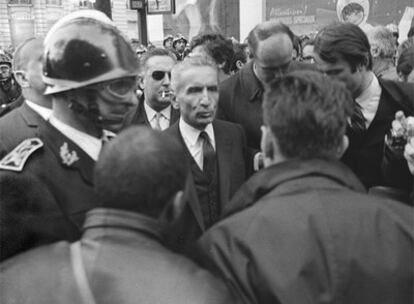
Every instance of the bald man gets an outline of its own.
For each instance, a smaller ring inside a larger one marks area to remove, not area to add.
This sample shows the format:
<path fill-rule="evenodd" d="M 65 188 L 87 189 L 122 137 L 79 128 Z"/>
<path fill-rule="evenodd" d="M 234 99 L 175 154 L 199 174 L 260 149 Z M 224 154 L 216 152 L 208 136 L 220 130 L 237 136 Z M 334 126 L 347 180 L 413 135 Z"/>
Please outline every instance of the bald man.
<path fill-rule="evenodd" d="M 261 133 L 260 128 L 263 123 L 262 114 L 262 101 L 263 89 L 265 85 L 277 76 L 285 74 L 286 72 L 298 69 L 316 69 L 310 64 L 306 64 L 292 61 L 293 43 L 294 35 L 288 26 L 274 21 L 267 21 L 256 26 L 248 35 L 248 40 L 249 48 L 253 56 L 253 60 L 242 68 L 240 72 L 223 81 L 220 86 L 218 117 L 219 118 L 242 125 L 246 133 L 248 147 L 253 151 L 258 151 L 260 148 L 260 143 Z"/>
<path fill-rule="evenodd" d="M 12 111 L 0 119 L 0 159 L 14 148 L 25 139 L 38 136 L 38 128 L 51 114 L 51 97 L 42 95 L 45 90 L 45 85 L 42 80 L 42 67 L 43 39 L 32 38 L 25 41 L 17 47 L 14 56 L 13 65 L 15 78 L 21 87 L 25 100 L 22 106 Z"/>

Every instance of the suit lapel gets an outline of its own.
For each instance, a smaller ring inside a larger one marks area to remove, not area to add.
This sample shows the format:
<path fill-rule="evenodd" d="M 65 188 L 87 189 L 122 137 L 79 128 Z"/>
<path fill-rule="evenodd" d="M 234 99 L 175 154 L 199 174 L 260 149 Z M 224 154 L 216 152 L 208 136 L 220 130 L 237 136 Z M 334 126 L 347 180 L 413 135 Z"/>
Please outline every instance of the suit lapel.
<path fill-rule="evenodd" d="M 65 168 L 78 171 L 81 176 L 85 181 L 87 183 L 91 185 L 93 184 L 93 169 L 95 165 L 95 161 L 85 152 L 79 147 L 71 140 L 55 128 L 47 121 L 45 124 L 41 126 L 43 135 L 42 138 L 47 144 L 57 159 L 58 162 Z"/>
<path fill-rule="evenodd" d="M 196 191 L 194 180 L 191 170 L 189 170 L 189 175 L 186 182 L 186 191 L 185 196 L 198 224 L 204 233 L 205 229 L 201 208 Z M 177 121 L 170 129 L 172 134 L 179 140 L 183 147 L 187 158 L 191 162 L 193 159 L 186 145 L 179 129 L 179 122 Z"/>
<path fill-rule="evenodd" d="M 230 195 L 230 175 L 231 173 L 230 166 L 232 162 L 231 155 L 232 157 L 232 141 L 231 137 L 229 137 L 227 132 L 221 128 L 220 124 L 215 121 L 213 123 L 213 127 L 216 145 L 216 151 L 218 164 L 219 180 L 220 202 L 228 202 Z"/>
<path fill-rule="evenodd" d="M 175 109 L 172 106 L 171 109 L 171 113 L 170 122 L 170 126 L 172 126 L 177 120 L 178 122 L 179 116 L 180 118 L 180 114 L 179 110 Z"/>

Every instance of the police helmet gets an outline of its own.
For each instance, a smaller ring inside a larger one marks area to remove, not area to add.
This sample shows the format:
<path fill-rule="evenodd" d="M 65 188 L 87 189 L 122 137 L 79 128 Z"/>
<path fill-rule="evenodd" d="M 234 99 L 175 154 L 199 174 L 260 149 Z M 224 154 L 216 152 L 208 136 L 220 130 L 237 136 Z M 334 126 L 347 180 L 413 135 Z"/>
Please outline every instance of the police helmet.
<path fill-rule="evenodd" d="M 43 68 L 43 80 L 48 85 L 44 95 L 53 94 L 87 86 L 106 81 L 124 77 L 137 76 L 138 72 L 138 64 L 135 52 L 126 39 L 107 16 L 97 10 L 83 10 L 68 15 L 56 23 L 47 34 L 44 42 L 45 46 Z"/>

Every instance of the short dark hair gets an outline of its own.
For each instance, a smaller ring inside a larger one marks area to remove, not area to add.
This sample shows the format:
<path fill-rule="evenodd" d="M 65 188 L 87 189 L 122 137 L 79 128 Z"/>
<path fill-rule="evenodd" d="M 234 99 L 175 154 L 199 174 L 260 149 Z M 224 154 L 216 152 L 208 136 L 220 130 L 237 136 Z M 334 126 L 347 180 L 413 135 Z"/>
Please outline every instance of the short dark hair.
<path fill-rule="evenodd" d="M 348 16 L 353 13 L 357 12 L 361 12 L 365 13 L 363 8 L 360 4 L 353 2 L 351 3 L 350 3 L 344 7 L 341 13 L 343 20 L 345 20 L 345 17 Z"/>
<path fill-rule="evenodd" d="M 174 139 L 164 133 L 141 126 L 126 129 L 105 146 L 95 167 L 94 178 L 95 190 L 99 205 L 106 208 L 120 209 L 144 214 L 155 218 L 159 216 L 166 204 L 178 191 L 183 190 L 188 171 L 188 167 L 182 146 Z"/>
<path fill-rule="evenodd" d="M 247 38 L 248 44 L 253 57 L 256 57 L 257 50 L 259 42 L 265 40 L 270 37 L 276 34 L 283 33 L 287 35 L 293 43 L 294 39 L 294 35 L 290 28 L 286 25 L 282 23 L 272 20 L 257 24 L 250 32 Z"/>
<path fill-rule="evenodd" d="M 205 49 L 206 53 L 214 59 L 217 64 L 225 63 L 222 69 L 227 75 L 230 71 L 232 60 L 234 55 L 233 44 L 231 39 L 227 39 L 222 35 L 218 33 L 203 33 L 196 36 L 191 40 L 190 47 L 191 52 L 196 46 L 201 46 Z"/>
<path fill-rule="evenodd" d="M 247 56 L 245 50 L 246 47 L 248 47 L 247 44 L 244 44 L 236 43 L 233 45 L 234 53 L 234 54 L 231 66 L 231 71 L 233 72 L 238 71 L 238 69 L 237 64 L 236 66 L 237 61 L 241 61 L 242 63 L 246 63 L 247 61 Z"/>
<path fill-rule="evenodd" d="M 287 158 L 309 159 L 314 158 L 335 158 L 347 126 L 347 117 L 351 116 L 353 101 L 351 94 L 341 82 L 330 79 L 316 71 L 295 71 L 284 76 L 276 78 L 267 88 L 265 92 L 263 106 L 264 124 L 269 127 L 277 140 L 280 151 Z"/>
<path fill-rule="evenodd" d="M 412 71 L 414 67 L 414 43 L 411 43 L 411 45 L 403 50 L 398 59 L 397 66 L 396 68 L 398 73 L 401 73 L 404 78 L 408 78 L 407 77 Z"/>
<path fill-rule="evenodd" d="M 151 57 L 160 56 L 167 56 L 171 57 L 174 61 L 175 62 L 177 62 L 177 59 L 174 53 L 169 50 L 162 48 L 153 48 L 149 50 L 148 50 L 142 58 L 141 61 L 141 68 L 145 69 L 148 61 Z"/>
<path fill-rule="evenodd" d="M 368 70 L 372 70 L 372 57 L 370 51 L 370 45 L 366 34 L 357 26 L 351 23 L 334 23 L 323 28 L 316 36 L 314 44 L 314 52 L 324 61 L 331 63 L 335 63 L 342 59 L 350 65 L 352 72 L 355 72 L 359 65 L 365 66 Z"/>

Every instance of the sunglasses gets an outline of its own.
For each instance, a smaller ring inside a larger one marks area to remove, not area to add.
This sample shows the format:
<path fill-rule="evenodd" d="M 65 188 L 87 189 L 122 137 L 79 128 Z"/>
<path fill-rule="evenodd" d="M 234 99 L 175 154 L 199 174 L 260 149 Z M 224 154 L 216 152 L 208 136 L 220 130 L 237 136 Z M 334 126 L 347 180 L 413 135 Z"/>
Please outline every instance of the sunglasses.
<path fill-rule="evenodd" d="M 151 75 L 153 79 L 157 81 L 161 81 L 163 78 L 164 80 L 165 74 L 168 74 L 169 79 L 171 79 L 171 72 L 161 71 L 153 71 Z"/>

